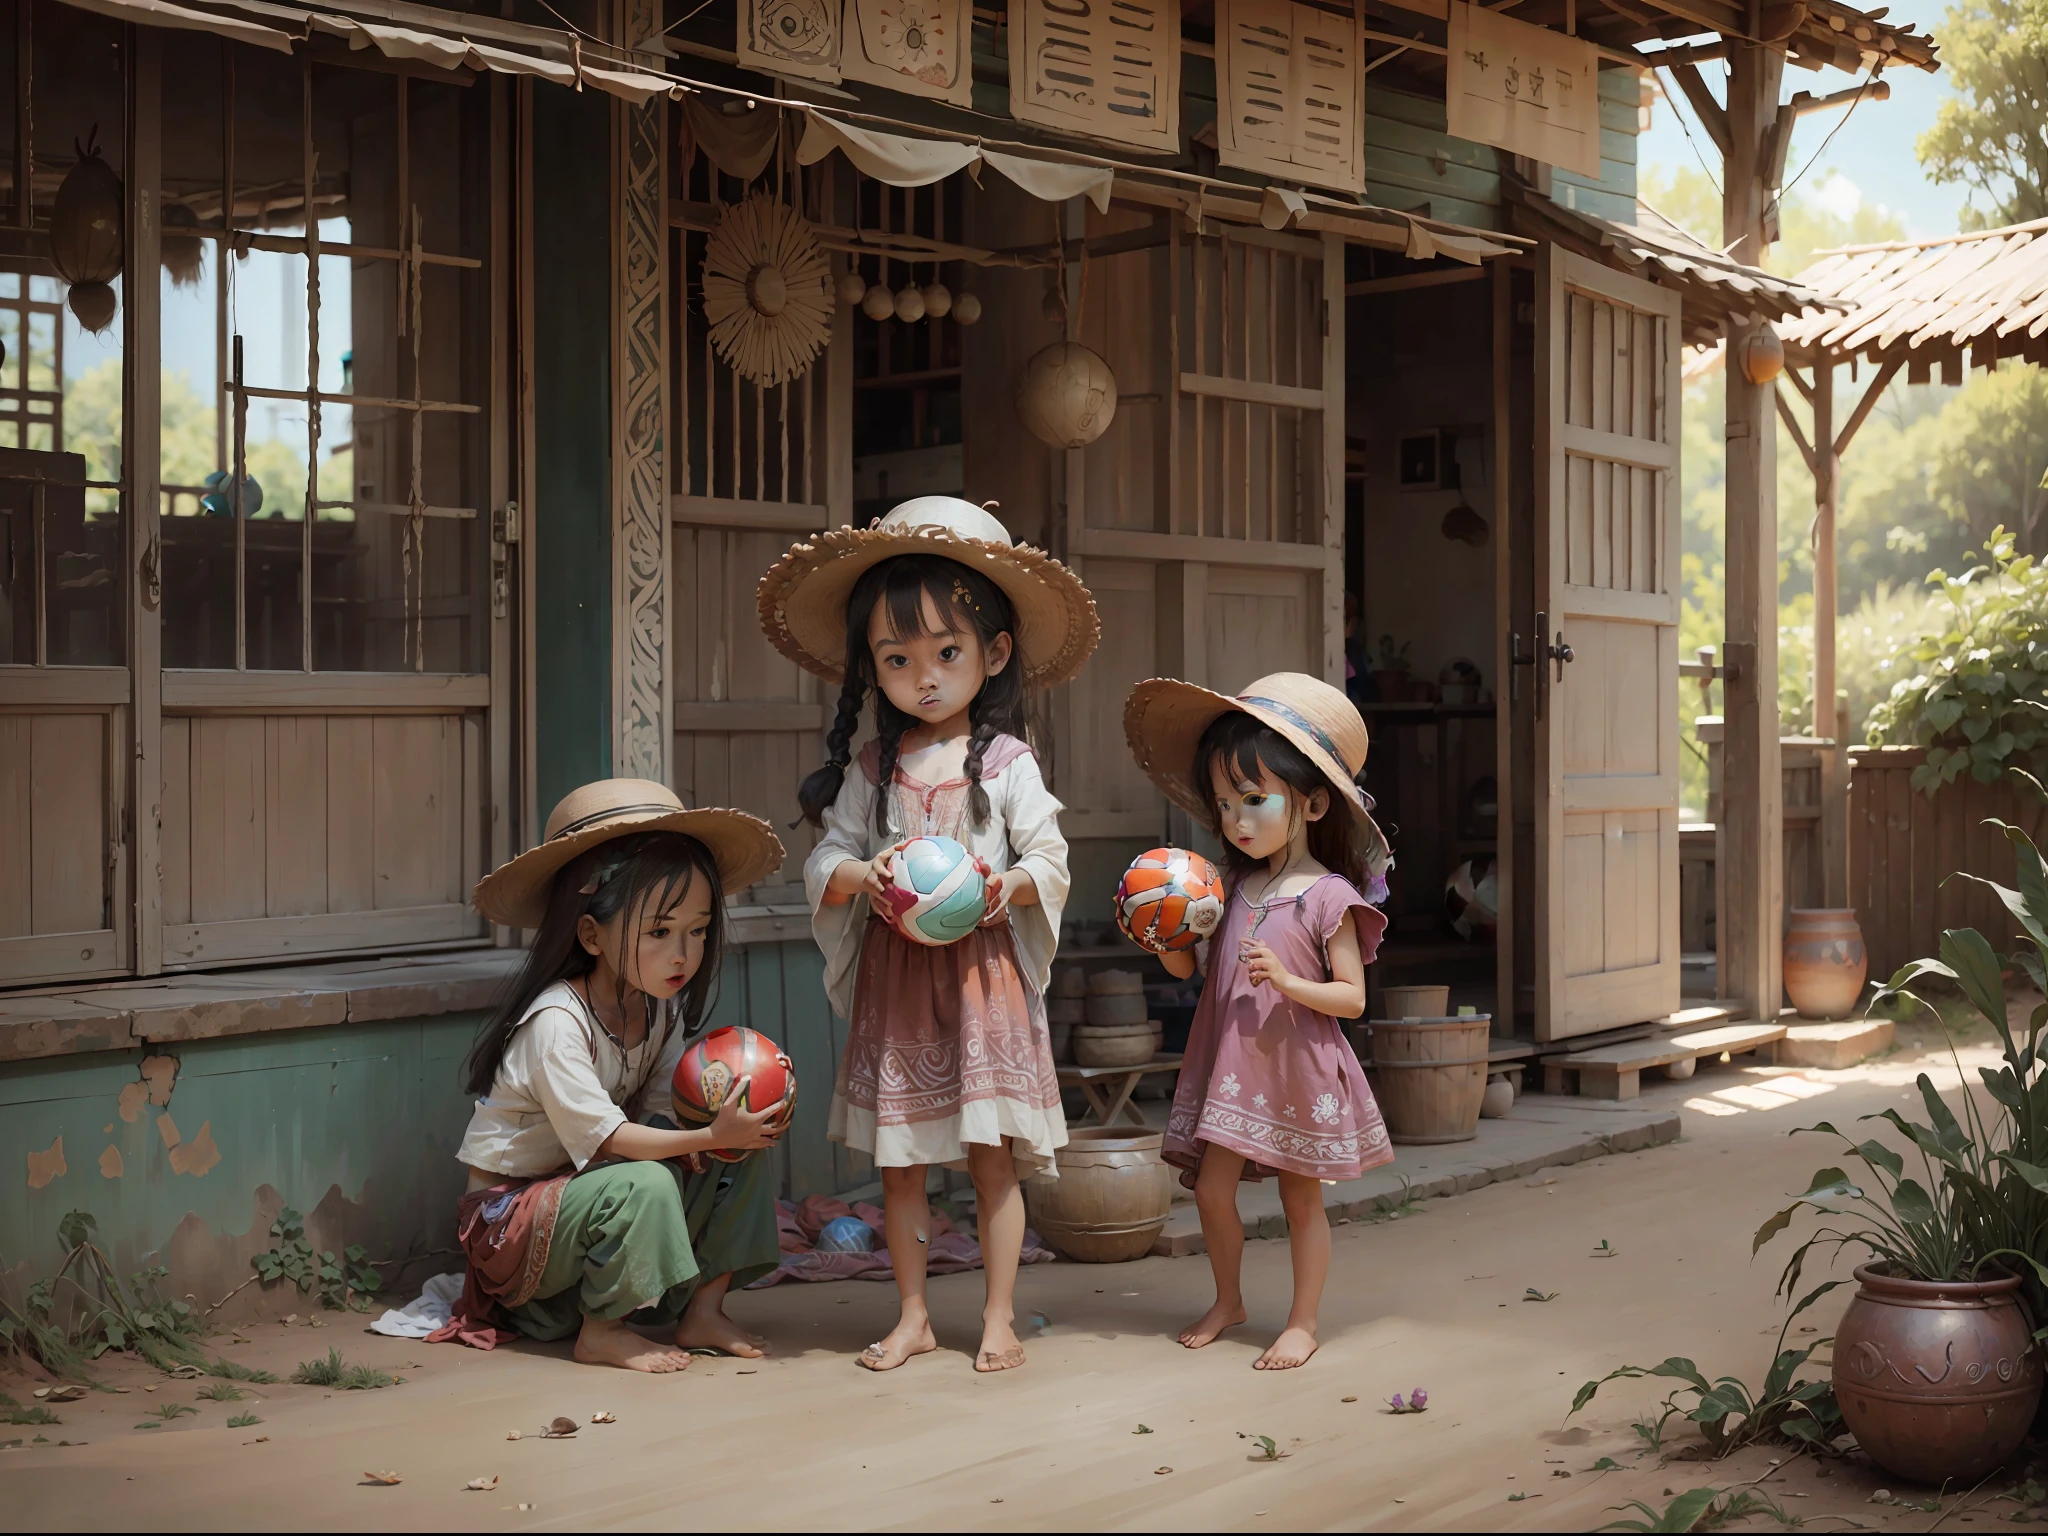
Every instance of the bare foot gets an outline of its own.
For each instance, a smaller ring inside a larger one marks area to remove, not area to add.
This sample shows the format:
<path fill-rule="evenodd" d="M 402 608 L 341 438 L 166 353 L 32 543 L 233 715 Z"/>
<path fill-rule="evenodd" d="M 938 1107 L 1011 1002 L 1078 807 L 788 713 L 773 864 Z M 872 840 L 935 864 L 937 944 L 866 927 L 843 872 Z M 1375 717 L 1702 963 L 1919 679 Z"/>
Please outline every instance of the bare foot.
<path fill-rule="evenodd" d="M 1306 1363 L 1318 1349 L 1318 1343 L 1312 1331 L 1298 1326 L 1288 1326 L 1254 1365 L 1255 1370 L 1280 1370 L 1296 1368 Z"/>
<path fill-rule="evenodd" d="M 1201 1348 L 1214 1341 L 1224 1329 L 1244 1323 L 1247 1315 L 1241 1303 L 1226 1304 L 1219 1299 L 1199 1320 L 1181 1333 L 1177 1341 L 1189 1349 Z"/>
<path fill-rule="evenodd" d="M 685 1370 L 690 1360 L 687 1354 L 652 1343 L 623 1323 L 586 1317 L 574 1346 L 574 1358 L 581 1363 L 612 1366 L 651 1373 L 672 1373 Z"/>
<path fill-rule="evenodd" d="M 742 1358 L 760 1358 L 765 1352 L 765 1340 L 744 1329 L 719 1309 L 707 1309 L 701 1313 L 687 1311 L 678 1324 L 674 1335 L 676 1344 L 686 1350 L 707 1349 Z"/>
<path fill-rule="evenodd" d="M 980 1374 L 996 1373 L 1021 1367 L 1025 1362 L 1025 1353 L 1009 1320 L 985 1319 L 983 1339 L 976 1356 L 974 1368 Z"/>
<path fill-rule="evenodd" d="M 936 1343 L 927 1319 L 914 1322 L 903 1320 L 882 1340 L 868 1346 L 857 1358 L 857 1364 L 876 1372 L 892 1370 L 900 1366 L 913 1356 L 935 1350 Z"/>

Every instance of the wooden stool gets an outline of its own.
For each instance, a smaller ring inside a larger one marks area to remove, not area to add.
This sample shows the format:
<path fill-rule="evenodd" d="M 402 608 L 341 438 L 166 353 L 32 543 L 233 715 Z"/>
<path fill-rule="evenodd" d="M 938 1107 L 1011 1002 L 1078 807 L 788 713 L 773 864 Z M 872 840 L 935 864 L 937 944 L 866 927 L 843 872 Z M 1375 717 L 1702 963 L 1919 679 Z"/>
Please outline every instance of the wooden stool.
<path fill-rule="evenodd" d="M 1147 1125 L 1142 1113 L 1130 1100 L 1139 1082 L 1146 1074 L 1176 1071 L 1182 1065 L 1183 1055 L 1176 1053 L 1159 1055 L 1146 1062 L 1131 1067 L 1101 1067 L 1057 1066 L 1056 1079 L 1061 1087 L 1078 1086 L 1087 1100 L 1096 1125 L 1110 1125 L 1123 1116 L 1140 1125 Z M 1089 1123 L 1088 1115 L 1084 1115 L 1079 1123 Z"/>

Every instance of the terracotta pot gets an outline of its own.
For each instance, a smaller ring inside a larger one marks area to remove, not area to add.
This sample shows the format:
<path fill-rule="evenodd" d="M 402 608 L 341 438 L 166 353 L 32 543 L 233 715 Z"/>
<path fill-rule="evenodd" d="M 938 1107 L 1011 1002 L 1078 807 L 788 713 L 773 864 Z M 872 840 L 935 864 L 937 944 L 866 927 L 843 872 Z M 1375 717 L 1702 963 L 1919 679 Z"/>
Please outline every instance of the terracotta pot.
<path fill-rule="evenodd" d="M 1845 1019 L 1855 1012 L 1868 972 L 1867 952 L 1855 912 L 1848 909 L 1792 909 L 1784 943 L 1783 970 L 1785 991 L 1801 1017 L 1820 1019 Z"/>
<path fill-rule="evenodd" d="M 1079 1065 L 1086 1067 L 1126 1067 L 1139 1065 L 1152 1059 L 1158 1038 L 1149 1022 L 1141 1022 L 1129 1025 L 1101 1026 L 1084 1024 L 1073 1027 L 1072 1044 L 1074 1058 Z"/>
<path fill-rule="evenodd" d="M 1372 1059 L 1379 1079 L 1373 1088 L 1393 1142 L 1406 1144 L 1436 1144 L 1474 1139 L 1488 1081 L 1490 1015 L 1479 1014 L 1431 1019 L 1374 1020 L 1372 1024 Z"/>
<path fill-rule="evenodd" d="M 1080 1127 L 1069 1130 L 1069 1142 L 1056 1153 L 1057 1180 L 1038 1175 L 1023 1184 L 1031 1224 L 1050 1246 L 1071 1260 L 1099 1263 L 1125 1262 L 1146 1256 L 1165 1225 L 1171 1204 L 1175 1178 L 1161 1156 L 1163 1134 L 1116 1127 Z"/>
<path fill-rule="evenodd" d="M 1926 1282 L 1888 1278 L 1867 1265 L 1854 1270 L 1860 1287 L 1838 1327 L 1833 1349 L 1833 1381 L 1845 1420 L 1865 1452 L 1890 1473 L 1931 1484 L 1974 1481 L 1998 1466 L 2017 1448 L 2032 1422 L 2044 1380 L 2026 1315 L 2018 1302 L 2018 1277 L 1978 1282 Z"/>

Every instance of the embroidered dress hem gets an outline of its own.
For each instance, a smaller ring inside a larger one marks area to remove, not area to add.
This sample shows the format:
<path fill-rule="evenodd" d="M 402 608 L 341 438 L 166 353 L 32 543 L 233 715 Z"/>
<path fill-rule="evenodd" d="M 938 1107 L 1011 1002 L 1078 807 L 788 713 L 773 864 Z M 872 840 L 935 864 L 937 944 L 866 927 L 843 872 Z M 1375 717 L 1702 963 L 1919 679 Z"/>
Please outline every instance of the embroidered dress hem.
<path fill-rule="evenodd" d="M 860 1108 L 835 1092 L 830 1111 L 827 1137 L 867 1154 L 878 1167 L 938 1165 L 964 1171 L 969 1145 L 995 1145 L 1004 1137 L 1010 1138 L 1012 1157 L 1020 1179 L 1038 1175 L 1057 1178 L 1055 1152 L 1068 1141 L 1064 1112 L 1056 1107 L 1049 1112 L 1009 1099 L 971 1101 L 961 1106 L 960 1113 L 943 1120 L 881 1125 L 873 1110 Z"/>

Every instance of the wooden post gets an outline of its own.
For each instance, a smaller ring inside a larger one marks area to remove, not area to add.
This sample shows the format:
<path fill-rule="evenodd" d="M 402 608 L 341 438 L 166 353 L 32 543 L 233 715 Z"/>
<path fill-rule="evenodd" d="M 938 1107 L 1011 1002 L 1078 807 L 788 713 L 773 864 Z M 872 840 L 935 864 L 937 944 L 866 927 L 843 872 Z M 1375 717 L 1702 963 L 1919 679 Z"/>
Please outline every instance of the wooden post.
<path fill-rule="evenodd" d="M 1812 733 L 1816 738 L 1832 738 L 1836 721 L 1836 630 L 1838 606 L 1836 551 L 1836 518 L 1838 497 L 1839 459 L 1834 448 L 1833 401 L 1833 368 L 1831 358 L 1821 357 L 1815 360 L 1812 405 L 1816 516 L 1813 555 L 1814 607 Z"/>
<path fill-rule="evenodd" d="M 161 551 L 160 296 L 156 277 L 161 257 L 161 33 L 138 26 L 129 33 L 134 48 L 126 164 L 132 217 L 128 229 L 127 272 L 150 276 L 125 285 L 122 304 L 126 326 L 126 449 L 124 456 L 133 594 L 127 606 L 131 627 L 129 654 L 133 692 L 133 782 L 127 797 L 133 829 L 115 828 L 115 836 L 128 850 L 126 873 L 132 882 L 134 922 L 130 959 L 138 975 L 156 975 L 163 969 L 161 837 L 162 819 Z M 215 246 L 215 262 L 227 260 L 228 241 Z M 114 899 L 121 902 L 130 894 L 116 884 Z"/>
<path fill-rule="evenodd" d="M 1718 854 L 1725 870 L 1725 902 L 1719 910 L 1722 963 L 1718 988 L 1762 1020 L 1774 1019 L 1781 1005 L 1782 879 L 1782 795 L 1777 698 L 1777 546 L 1774 385 L 1753 385 L 1740 366 L 1745 343 L 1763 321 L 1751 319 L 1736 323 L 1728 339 L 1726 379 L 1726 657 L 1738 670 L 1726 686 L 1724 769 Z M 1770 194 L 1765 140 L 1776 119 L 1782 57 L 1760 46 L 1731 38 L 1727 109 L 1728 151 L 1724 161 L 1724 244 L 1735 261 L 1760 266 L 1764 249 L 1764 213 Z"/>

